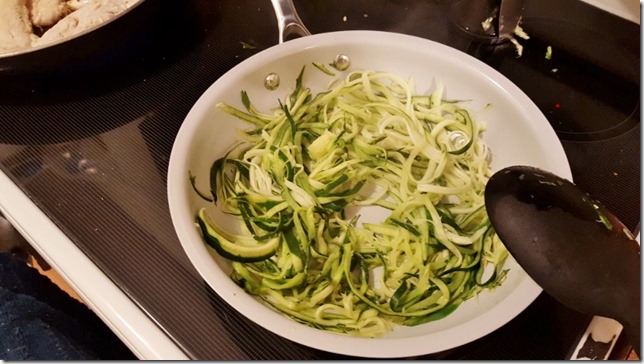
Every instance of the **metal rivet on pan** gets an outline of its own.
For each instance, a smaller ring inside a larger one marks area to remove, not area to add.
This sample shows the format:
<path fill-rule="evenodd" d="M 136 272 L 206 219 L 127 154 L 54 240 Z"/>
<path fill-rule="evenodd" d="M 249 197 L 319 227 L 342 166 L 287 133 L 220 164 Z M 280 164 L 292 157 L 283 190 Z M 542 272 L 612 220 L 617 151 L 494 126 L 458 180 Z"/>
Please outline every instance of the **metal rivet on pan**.
<path fill-rule="evenodd" d="M 265 77 L 264 84 L 265 87 L 270 90 L 274 90 L 278 88 L 280 83 L 280 78 L 278 77 L 280 76 L 275 73 L 270 73 Z"/>
<path fill-rule="evenodd" d="M 341 71 L 348 69 L 351 63 L 350 59 L 347 55 L 343 54 L 338 54 L 334 59 L 332 66 L 338 70 Z"/>

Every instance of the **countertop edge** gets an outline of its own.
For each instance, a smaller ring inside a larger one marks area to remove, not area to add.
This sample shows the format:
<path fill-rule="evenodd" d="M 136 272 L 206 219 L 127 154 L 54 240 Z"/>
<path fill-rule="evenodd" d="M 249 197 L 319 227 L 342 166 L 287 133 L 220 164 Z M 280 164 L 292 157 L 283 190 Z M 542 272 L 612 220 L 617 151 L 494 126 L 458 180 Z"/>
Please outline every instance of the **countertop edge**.
<path fill-rule="evenodd" d="M 185 353 L 137 306 L 70 240 L 4 172 L 0 170 L 0 211 L 5 217 L 25 238 L 43 258 L 47 261 L 80 296 L 85 302 L 132 351 L 138 358 L 146 360 L 183 360 L 188 359 Z"/>
<path fill-rule="evenodd" d="M 640 2 L 635 0 L 627 1 L 603 0 L 580 0 L 582 1 L 603 10 L 632 22 L 640 24 Z"/>

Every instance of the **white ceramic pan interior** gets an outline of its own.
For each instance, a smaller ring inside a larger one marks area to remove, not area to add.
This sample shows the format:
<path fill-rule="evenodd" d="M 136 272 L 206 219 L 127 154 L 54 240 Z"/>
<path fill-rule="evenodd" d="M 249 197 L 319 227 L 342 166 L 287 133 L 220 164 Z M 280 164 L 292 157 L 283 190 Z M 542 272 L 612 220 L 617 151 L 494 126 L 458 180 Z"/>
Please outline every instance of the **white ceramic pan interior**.
<path fill-rule="evenodd" d="M 168 197 L 172 219 L 182 245 L 190 259 L 203 278 L 227 303 L 254 322 L 275 333 L 298 343 L 326 351 L 363 357 L 382 358 L 407 357 L 437 352 L 459 346 L 487 335 L 514 318 L 533 302 L 541 290 L 511 258 L 507 264 L 510 271 L 504 284 L 492 292 L 486 291 L 461 305 L 453 314 L 441 320 L 414 327 L 399 327 L 383 338 L 372 339 L 349 337 L 312 328 L 296 322 L 269 308 L 245 292 L 229 278 L 230 264 L 205 245 L 195 224 L 195 215 L 199 208 L 207 204 L 194 193 L 188 178 L 188 170 L 198 177 L 198 187 L 206 191 L 211 163 L 231 147 L 236 137 L 236 129 L 246 127 L 243 123 L 213 106 L 221 100 L 241 108 L 240 91 L 246 90 L 254 104 L 261 110 L 269 110 L 294 89 L 296 77 L 304 64 L 308 68 L 303 82 L 315 92 L 323 89 L 329 80 L 328 76 L 314 69 L 312 62 L 330 63 L 338 53 L 349 55 L 352 65 L 349 70 L 366 69 L 393 72 L 405 78 L 414 78 L 418 92 L 430 92 L 438 79 L 445 84 L 447 99 L 471 100 L 467 107 L 479 121 L 486 122 L 489 128 L 482 139 L 493 149 L 492 169 L 497 170 L 509 165 L 529 165 L 541 168 L 572 180 L 570 169 L 563 149 L 548 121 L 531 100 L 515 85 L 495 70 L 474 58 L 450 47 L 424 39 L 400 34 L 370 31 L 347 31 L 314 35 L 292 40 L 263 51 L 239 64 L 215 82 L 203 95 L 188 114 L 177 136 L 171 155 L 168 174 Z M 282 79 L 279 89 L 268 91 L 263 84 L 265 76 L 274 71 Z M 494 106 L 490 110 L 482 111 L 489 102 Z"/>

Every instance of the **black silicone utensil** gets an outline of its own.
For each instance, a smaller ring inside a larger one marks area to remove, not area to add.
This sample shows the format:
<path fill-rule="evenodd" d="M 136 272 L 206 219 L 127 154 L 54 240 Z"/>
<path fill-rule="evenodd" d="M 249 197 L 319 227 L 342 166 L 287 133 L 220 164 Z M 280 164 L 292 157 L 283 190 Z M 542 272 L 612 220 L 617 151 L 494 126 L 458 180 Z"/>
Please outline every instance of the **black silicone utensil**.
<path fill-rule="evenodd" d="M 621 323 L 635 350 L 640 354 L 640 252 L 639 245 L 627 228 L 601 204 L 582 191 L 571 182 L 552 173 L 528 166 L 511 166 L 496 172 L 488 181 L 485 192 L 486 207 L 493 226 L 511 254 L 530 276 L 546 292 L 565 305 L 583 313 L 613 318 Z"/>

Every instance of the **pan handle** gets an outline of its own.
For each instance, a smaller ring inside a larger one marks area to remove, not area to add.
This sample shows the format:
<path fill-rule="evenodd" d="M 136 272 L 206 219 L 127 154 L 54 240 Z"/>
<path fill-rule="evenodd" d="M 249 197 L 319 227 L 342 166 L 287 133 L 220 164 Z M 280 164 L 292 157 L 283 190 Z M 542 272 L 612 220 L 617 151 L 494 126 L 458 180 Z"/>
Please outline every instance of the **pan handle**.
<path fill-rule="evenodd" d="M 298 15 L 292 0 L 271 0 L 278 22 L 279 36 L 279 42 L 280 44 L 286 41 L 292 35 L 304 36 L 311 35 L 311 34 L 301 20 Z"/>

